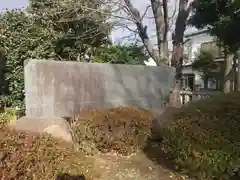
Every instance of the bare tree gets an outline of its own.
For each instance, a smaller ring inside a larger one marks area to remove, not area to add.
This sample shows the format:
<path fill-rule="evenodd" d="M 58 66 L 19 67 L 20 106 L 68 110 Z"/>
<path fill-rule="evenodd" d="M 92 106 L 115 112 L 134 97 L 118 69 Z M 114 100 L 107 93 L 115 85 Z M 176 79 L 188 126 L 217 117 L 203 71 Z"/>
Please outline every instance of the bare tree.
<path fill-rule="evenodd" d="M 160 65 L 163 61 L 168 62 L 169 57 L 168 52 L 168 43 L 167 34 L 169 30 L 169 23 L 170 21 L 168 11 L 168 0 L 151 0 L 151 6 L 155 22 L 156 28 L 157 43 L 158 51 L 156 51 L 147 33 L 147 27 L 143 23 L 142 19 L 138 10 L 132 4 L 131 0 L 124 0 L 126 6 L 128 11 L 136 24 L 139 36 L 141 39 L 150 56 L 156 61 L 157 65 Z M 172 91 L 169 98 L 169 105 L 172 106 L 177 107 L 181 106 L 180 95 L 181 81 L 181 77 L 183 58 L 183 46 L 184 42 L 183 40 L 186 27 L 186 23 L 193 6 L 194 0 L 178 0 L 178 11 L 176 10 L 173 11 L 173 16 L 177 13 L 177 17 L 175 23 L 175 29 L 173 35 L 172 33 L 173 51 L 172 56 L 171 63 L 176 69 L 176 73 Z"/>
<path fill-rule="evenodd" d="M 158 59 L 157 64 L 159 64 L 161 63 L 161 59 L 166 62 L 168 58 L 168 42 L 167 35 L 169 28 L 168 30 L 169 25 L 168 20 L 168 13 L 167 0 L 163 0 L 161 3 L 161 0 L 151 0 L 151 4 L 154 17 L 155 21 L 156 29 L 157 40 L 158 50 Z"/>
<path fill-rule="evenodd" d="M 134 7 L 131 1 L 132 0 L 124 0 L 125 3 L 128 10 L 129 10 L 130 14 L 133 19 L 135 24 L 136 24 L 138 34 L 142 41 L 146 49 L 149 54 L 157 63 L 159 65 L 161 60 L 159 55 L 160 54 L 156 52 L 154 47 L 150 40 L 150 39 L 147 33 L 147 26 L 144 26 L 143 22 L 142 22 L 143 20 L 140 15 L 139 11 Z M 151 0 L 154 1 L 158 1 L 156 0 Z M 161 12 L 161 9 L 160 10 Z"/>
<path fill-rule="evenodd" d="M 184 32 L 186 28 L 186 22 L 190 13 L 192 9 L 192 6 L 195 0 L 184 0 L 172 1 L 175 3 L 171 18 L 169 15 L 168 6 L 169 0 L 150 0 L 150 5 L 146 7 L 146 9 L 141 15 L 139 10 L 133 5 L 132 0 L 124 0 L 120 1 L 108 0 L 104 0 L 112 3 L 117 8 L 113 8 L 115 12 L 124 12 L 125 16 L 117 15 L 113 13 L 113 17 L 119 19 L 120 17 L 122 23 L 117 22 L 119 26 L 126 28 L 135 34 L 137 33 L 150 57 L 152 57 L 158 65 L 169 62 L 169 56 L 168 39 L 167 35 L 172 25 L 175 24 L 175 29 L 172 38 L 173 45 L 172 64 L 176 69 L 176 74 L 173 86 L 173 89 L 169 99 L 169 104 L 176 107 L 181 105 L 180 96 L 180 84 L 182 67 L 183 57 L 183 43 Z M 148 26 L 144 24 L 143 20 L 149 10 L 151 8 L 153 16 L 152 19 L 154 20 L 155 24 L 157 44 L 156 46 L 151 40 L 151 38 L 148 34 Z M 133 28 L 132 24 L 134 24 L 136 28 Z M 129 23 L 123 22 L 123 20 Z"/>
<path fill-rule="evenodd" d="M 167 6 L 169 5 L 167 0 L 149 0 L 149 4 L 145 3 L 146 6 L 145 9 L 139 9 L 135 7 L 132 0 L 123 0 L 121 1 L 109 0 L 116 6 L 120 7 L 116 9 L 119 9 L 118 15 L 113 15 L 113 19 L 115 19 L 116 24 L 114 24 L 116 28 L 116 26 L 120 29 L 126 29 L 132 33 L 126 36 L 127 37 L 134 35 L 135 38 L 137 34 L 144 45 L 149 55 L 155 60 L 158 65 L 162 64 L 162 62 L 168 63 L 167 61 L 169 57 L 168 54 L 168 33 L 172 26 L 177 12 L 175 9 L 177 6 L 175 2 L 173 5 L 174 11 L 170 12 L 170 16 L 168 11 L 169 7 Z M 153 36 L 151 33 L 152 26 L 148 26 L 149 22 L 156 24 L 154 30 L 155 32 Z M 157 40 L 156 43 L 153 40 L 153 38 Z"/>
<path fill-rule="evenodd" d="M 172 35 L 173 51 L 171 63 L 176 69 L 175 81 L 174 81 L 172 93 L 170 95 L 169 100 L 169 104 L 170 106 L 179 107 L 181 106 L 180 94 L 181 82 L 182 73 L 183 55 L 183 47 L 184 43 L 183 39 L 184 37 L 184 33 L 186 29 L 186 23 L 193 6 L 194 1 L 196 0 L 179 0 L 179 8 L 177 17 L 175 25 L 175 30 L 173 34 Z"/>

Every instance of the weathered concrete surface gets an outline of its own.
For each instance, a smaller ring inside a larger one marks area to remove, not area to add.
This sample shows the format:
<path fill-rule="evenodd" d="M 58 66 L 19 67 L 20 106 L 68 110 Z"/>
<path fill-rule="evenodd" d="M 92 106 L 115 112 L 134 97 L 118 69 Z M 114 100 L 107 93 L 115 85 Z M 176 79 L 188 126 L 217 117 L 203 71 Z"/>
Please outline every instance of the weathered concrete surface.
<path fill-rule="evenodd" d="M 161 107 L 166 100 L 169 94 L 169 90 L 172 86 L 173 77 L 175 72 L 173 68 L 163 66 L 157 67 L 151 66 L 129 65 L 117 65 L 93 63 L 94 64 L 84 63 L 63 61 L 29 60 L 25 65 L 25 83 L 26 105 L 26 115 L 38 117 L 43 116 L 52 116 L 65 117 L 72 116 L 79 113 L 84 108 L 106 108 L 124 106 L 135 106 L 145 108 L 156 108 Z"/>

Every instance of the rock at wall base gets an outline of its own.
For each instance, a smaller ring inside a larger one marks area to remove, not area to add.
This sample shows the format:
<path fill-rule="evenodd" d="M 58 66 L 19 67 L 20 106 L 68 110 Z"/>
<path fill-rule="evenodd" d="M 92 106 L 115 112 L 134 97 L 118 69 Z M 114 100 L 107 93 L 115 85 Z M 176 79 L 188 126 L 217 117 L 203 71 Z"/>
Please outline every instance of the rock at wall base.
<path fill-rule="evenodd" d="M 14 123 L 10 123 L 10 126 L 20 131 L 26 131 L 40 133 L 46 133 L 50 134 L 54 137 L 56 138 L 60 138 L 64 140 L 69 142 L 73 142 L 72 137 L 71 130 L 70 126 L 66 120 L 60 117 L 31 117 L 25 116 L 20 118 Z"/>

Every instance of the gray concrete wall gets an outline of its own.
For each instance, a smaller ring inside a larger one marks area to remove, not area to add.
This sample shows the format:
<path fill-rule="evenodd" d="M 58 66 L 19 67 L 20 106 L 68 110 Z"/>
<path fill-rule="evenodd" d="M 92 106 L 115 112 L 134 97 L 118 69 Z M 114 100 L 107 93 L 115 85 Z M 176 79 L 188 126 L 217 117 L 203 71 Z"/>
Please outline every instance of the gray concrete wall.
<path fill-rule="evenodd" d="M 88 108 L 106 108 L 124 106 L 135 106 L 145 108 L 160 108 L 166 100 L 169 94 L 169 90 L 172 86 L 172 82 L 174 74 L 174 69 L 166 66 L 155 67 L 135 65 L 119 65 L 92 63 L 93 64 L 66 61 L 34 60 L 28 60 L 24 67 L 25 79 L 26 111 L 26 116 L 71 116 L 78 113 L 83 109 Z"/>

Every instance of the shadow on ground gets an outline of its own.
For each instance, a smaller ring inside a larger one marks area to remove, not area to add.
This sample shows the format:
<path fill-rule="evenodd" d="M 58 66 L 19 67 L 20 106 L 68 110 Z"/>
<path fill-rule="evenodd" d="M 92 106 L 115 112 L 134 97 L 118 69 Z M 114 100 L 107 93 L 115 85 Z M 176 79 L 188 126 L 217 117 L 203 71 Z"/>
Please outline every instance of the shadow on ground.
<path fill-rule="evenodd" d="M 65 173 L 63 174 L 59 174 L 56 178 L 56 180 L 86 180 L 85 176 L 83 175 L 72 175 Z"/>
<path fill-rule="evenodd" d="M 147 145 L 143 150 L 146 156 L 156 164 L 160 165 L 164 168 L 174 172 L 176 169 L 173 163 L 169 157 L 162 151 L 160 144 L 162 142 L 156 141 L 149 141 Z"/>
<path fill-rule="evenodd" d="M 176 169 L 176 167 L 170 157 L 165 154 L 162 149 L 161 146 L 162 137 L 161 132 L 160 130 L 162 125 L 168 123 L 168 120 L 171 115 L 179 112 L 181 110 L 178 108 L 166 108 L 166 109 L 158 111 L 154 111 L 155 117 L 155 121 L 153 121 L 152 128 L 153 126 L 152 133 L 152 139 L 149 140 L 146 146 L 143 150 L 144 154 L 146 155 L 148 159 L 152 160 L 154 164 L 160 165 L 162 167 L 171 171 L 171 172 L 175 172 L 179 174 L 179 173 Z"/>

